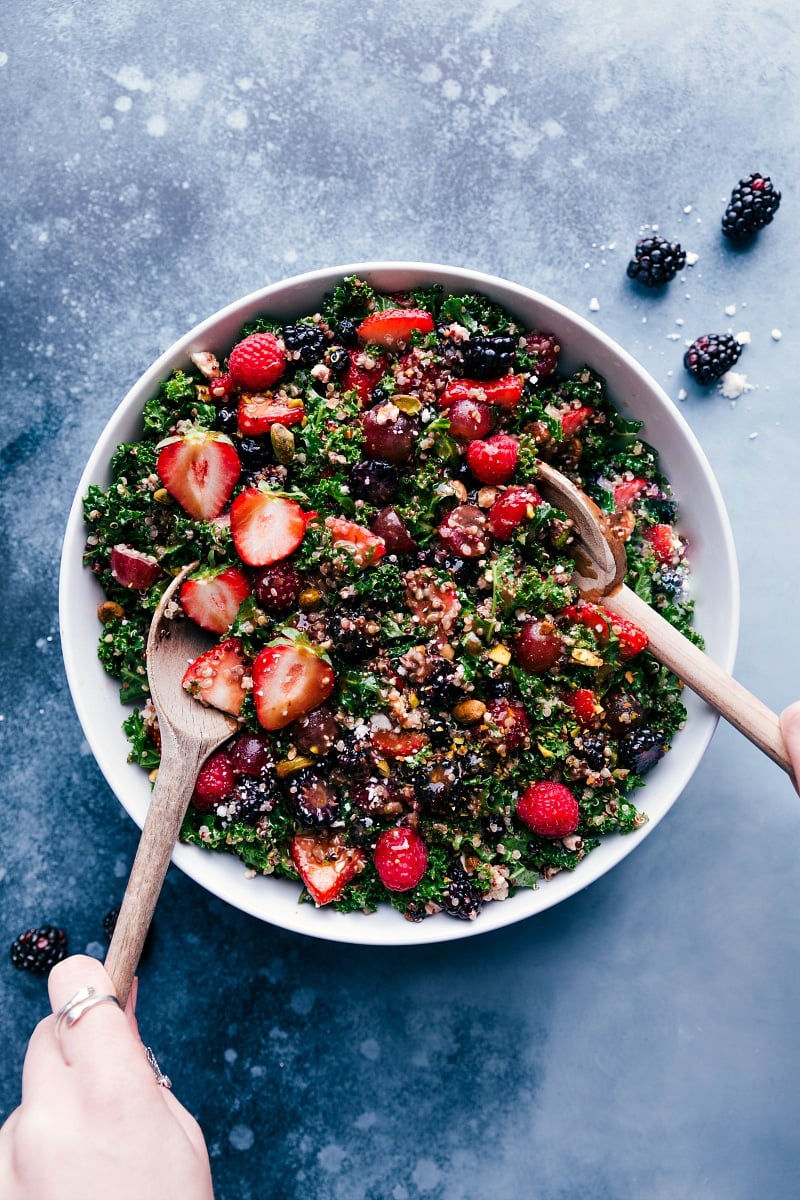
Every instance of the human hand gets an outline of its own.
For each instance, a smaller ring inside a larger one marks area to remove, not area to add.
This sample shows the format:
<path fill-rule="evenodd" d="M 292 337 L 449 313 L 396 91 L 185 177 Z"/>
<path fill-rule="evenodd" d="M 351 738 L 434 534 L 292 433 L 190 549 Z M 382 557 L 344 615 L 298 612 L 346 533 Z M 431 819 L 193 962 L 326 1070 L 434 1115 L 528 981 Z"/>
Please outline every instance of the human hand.
<path fill-rule="evenodd" d="M 792 765 L 796 786 L 800 785 L 800 701 L 796 701 L 783 710 L 780 716 L 780 730 Z"/>
<path fill-rule="evenodd" d="M 0 1131 L 0 1192 L 5 1200 L 158 1200 L 214 1200 L 208 1157 L 200 1127 L 166 1087 L 159 1086 L 135 1025 L 135 986 L 124 1013 L 111 1001 L 92 1005 L 71 1027 L 62 1020 L 58 1037 L 53 1015 L 41 1020 L 31 1037 L 23 1068 L 22 1101 Z M 113 983 L 101 964 L 91 957 L 73 956 L 54 966 L 47 981 L 54 1014 L 87 985 L 93 987 L 96 996 L 114 995 Z"/>

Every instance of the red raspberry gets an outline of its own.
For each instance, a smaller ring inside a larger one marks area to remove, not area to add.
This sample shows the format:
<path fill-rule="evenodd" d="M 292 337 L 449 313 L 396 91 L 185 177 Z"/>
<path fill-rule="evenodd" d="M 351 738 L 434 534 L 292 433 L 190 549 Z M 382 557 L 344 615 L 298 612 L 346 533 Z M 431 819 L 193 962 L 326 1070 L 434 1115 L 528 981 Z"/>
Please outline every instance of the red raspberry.
<path fill-rule="evenodd" d="M 213 812 L 231 793 L 235 785 L 235 776 L 232 762 L 227 753 L 223 751 L 219 751 L 208 758 L 201 768 L 196 781 L 191 803 L 196 810 L 202 812 Z"/>
<path fill-rule="evenodd" d="M 229 369 L 231 378 L 237 387 L 252 391 L 268 388 L 283 375 L 286 364 L 286 355 L 275 335 L 271 333 L 256 333 L 248 336 L 234 346 L 229 356 Z"/>
<path fill-rule="evenodd" d="M 596 716 L 596 699 L 594 691 L 589 688 L 578 688 L 568 694 L 566 698 L 567 702 L 572 708 L 579 723 L 584 726 L 592 725 Z"/>
<path fill-rule="evenodd" d="M 529 485 L 525 487 L 509 487 L 494 503 L 488 511 L 488 523 L 493 536 L 502 541 L 507 541 L 512 535 L 515 529 L 532 515 L 532 510 L 543 502 L 537 490 Z"/>
<path fill-rule="evenodd" d="M 418 884 L 425 872 L 427 866 L 428 854 L 425 844 L 417 833 L 409 827 L 395 827 L 382 833 L 377 842 L 374 852 L 374 861 L 377 872 L 381 881 L 388 890 L 398 892 L 408 891 Z"/>
<path fill-rule="evenodd" d="M 525 334 L 525 347 L 528 354 L 536 357 L 536 362 L 533 368 L 535 375 L 539 378 L 543 378 L 552 374 L 557 368 L 560 351 L 560 347 L 555 335 L 541 331 L 537 330 Z"/>
<path fill-rule="evenodd" d="M 230 394 L 234 387 L 233 377 L 229 374 L 223 374 L 209 381 L 208 387 L 211 398 L 215 400 L 221 400 Z"/>
<path fill-rule="evenodd" d="M 504 434 L 497 434 L 484 441 L 472 441 L 467 448 L 467 462 L 474 476 L 481 482 L 488 485 L 499 485 L 508 482 L 516 468 L 519 450 L 517 438 Z"/>
<path fill-rule="evenodd" d="M 505 746 L 506 750 L 511 751 L 518 749 L 523 743 L 530 729 L 530 722 L 522 704 L 517 701 L 501 698 L 495 698 L 488 701 L 484 718 L 491 739 Z"/>
<path fill-rule="evenodd" d="M 523 823 L 534 832 L 542 836 L 555 839 L 561 839 L 575 832 L 579 824 L 580 814 L 578 803 L 571 791 L 565 785 L 552 781 L 542 781 L 526 787 L 516 806 L 516 814 Z"/>

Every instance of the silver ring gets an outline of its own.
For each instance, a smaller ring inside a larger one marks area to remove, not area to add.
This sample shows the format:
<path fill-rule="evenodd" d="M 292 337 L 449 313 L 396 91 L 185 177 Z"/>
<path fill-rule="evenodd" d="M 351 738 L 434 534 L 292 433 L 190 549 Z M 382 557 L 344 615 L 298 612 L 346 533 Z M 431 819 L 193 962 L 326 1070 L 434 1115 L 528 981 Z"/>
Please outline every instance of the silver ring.
<path fill-rule="evenodd" d="M 172 1084 L 170 1078 L 165 1074 L 161 1070 L 153 1050 L 148 1046 L 144 1048 L 147 1061 L 154 1073 L 157 1084 L 167 1089 L 172 1089 Z"/>
<path fill-rule="evenodd" d="M 93 986 L 89 986 L 81 989 L 70 998 L 58 1011 L 55 1015 L 55 1035 L 60 1041 L 61 1028 L 62 1024 L 71 1027 L 89 1010 L 99 1004 L 111 1002 L 121 1009 L 120 1003 L 117 997 L 111 994 L 97 995 Z"/>

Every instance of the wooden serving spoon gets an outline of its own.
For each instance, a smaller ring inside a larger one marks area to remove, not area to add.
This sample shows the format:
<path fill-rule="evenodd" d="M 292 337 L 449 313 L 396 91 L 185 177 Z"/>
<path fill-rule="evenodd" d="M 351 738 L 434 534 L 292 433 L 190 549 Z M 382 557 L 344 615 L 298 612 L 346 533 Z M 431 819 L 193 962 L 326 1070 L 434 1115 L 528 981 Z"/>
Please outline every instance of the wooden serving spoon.
<path fill-rule="evenodd" d="M 575 573 L 573 579 L 585 600 L 595 602 L 602 600 L 603 606 L 638 625 L 648 635 L 648 649 L 679 678 L 791 776 L 792 768 L 780 730 L 778 716 L 734 679 L 625 584 L 626 557 L 623 545 L 610 529 L 607 518 L 590 498 L 561 473 L 542 461 L 537 464 L 536 482 L 541 492 L 574 522 L 576 533 Z"/>
<path fill-rule="evenodd" d="M 166 589 L 154 613 L 150 627 L 146 651 L 147 672 L 161 739 L 161 760 L 148 812 L 105 963 L 122 1005 L 126 1000 L 199 770 L 206 757 L 239 728 L 236 718 L 196 701 L 181 685 L 187 665 L 209 648 L 213 641 L 193 621 L 169 615 L 174 593 L 198 564 L 194 563 L 184 568 Z"/>

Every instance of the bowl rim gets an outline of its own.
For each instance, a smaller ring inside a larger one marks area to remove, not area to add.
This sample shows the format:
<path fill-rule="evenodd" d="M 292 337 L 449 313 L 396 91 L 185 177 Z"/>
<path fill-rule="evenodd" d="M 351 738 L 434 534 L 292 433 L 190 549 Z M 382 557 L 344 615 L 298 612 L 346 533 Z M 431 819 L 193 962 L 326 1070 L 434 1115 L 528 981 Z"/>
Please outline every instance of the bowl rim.
<path fill-rule="evenodd" d="M 525 285 L 476 270 L 422 261 L 393 259 L 353 262 L 299 273 L 250 292 L 215 311 L 173 342 L 132 384 L 105 423 L 78 481 L 65 528 L 59 572 L 59 624 L 63 659 L 71 697 L 89 747 L 107 783 L 129 815 L 141 828 L 147 801 L 133 801 L 119 780 L 125 766 L 147 783 L 143 769 L 119 761 L 95 725 L 87 691 L 86 670 L 116 687 L 96 659 L 88 665 L 70 633 L 85 616 L 74 581 L 89 574 L 81 563 L 85 535 L 82 500 L 89 485 L 107 477 L 110 455 L 120 438 L 116 431 L 140 413 L 144 401 L 176 365 L 185 365 L 196 349 L 228 350 L 233 334 L 218 332 L 231 326 L 237 331 L 259 311 L 282 308 L 276 302 L 289 293 L 297 297 L 316 294 L 316 304 L 335 283 L 353 274 L 373 282 L 377 290 L 394 291 L 439 281 L 454 291 L 501 292 L 499 302 L 514 311 L 514 303 L 547 309 L 551 329 L 560 337 L 558 325 L 581 332 L 607 359 L 604 371 L 590 358 L 582 359 L 604 376 L 610 368 L 631 376 L 655 403 L 656 423 L 673 428 L 703 486 L 715 520 L 716 550 L 723 574 L 714 583 L 727 604 L 727 620 L 714 618 L 714 659 L 729 672 L 734 665 L 740 618 L 740 586 L 733 533 L 718 482 L 694 432 L 662 387 L 628 351 L 580 314 Z M 277 912 L 262 887 L 240 887 L 229 870 L 208 870 L 213 860 L 228 860 L 244 876 L 246 868 L 234 855 L 212 854 L 193 846 L 177 845 L 172 860 L 178 868 L 213 895 L 272 925 L 324 940 L 352 944 L 391 946 L 426 945 L 487 933 L 539 914 L 579 893 L 625 859 L 650 834 L 676 802 L 698 766 L 716 728 L 718 716 L 695 697 L 686 696 L 691 719 L 674 740 L 685 739 L 692 723 L 693 749 L 676 770 L 673 756 L 659 764 L 659 772 L 670 771 L 670 797 L 653 810 L 644 800 L 650 820 L 635 833 L 609 836 L 571 873 L 564 872 L 533 890 L 523 890 L 507 902 L 486 904 L 477 922 L 446 921 L 443 916 L 416 924 L 404 921 L 399 913 L 390 909 L 391 925 L 380 919 L 388 914 L 343 914 L 281 899 Z M 296 901 L 298 884 L 259 876 L 260 883 L 291 889 Z M 627 400 L 608 387 L 615 404 L 624 411 Z M 295 302 L 283 308 L 283 315 L 303 315 Z M 126 710 L 120 704 L 118 726 Z M 649 781 L 645 796 L 654 788 Z"/>

